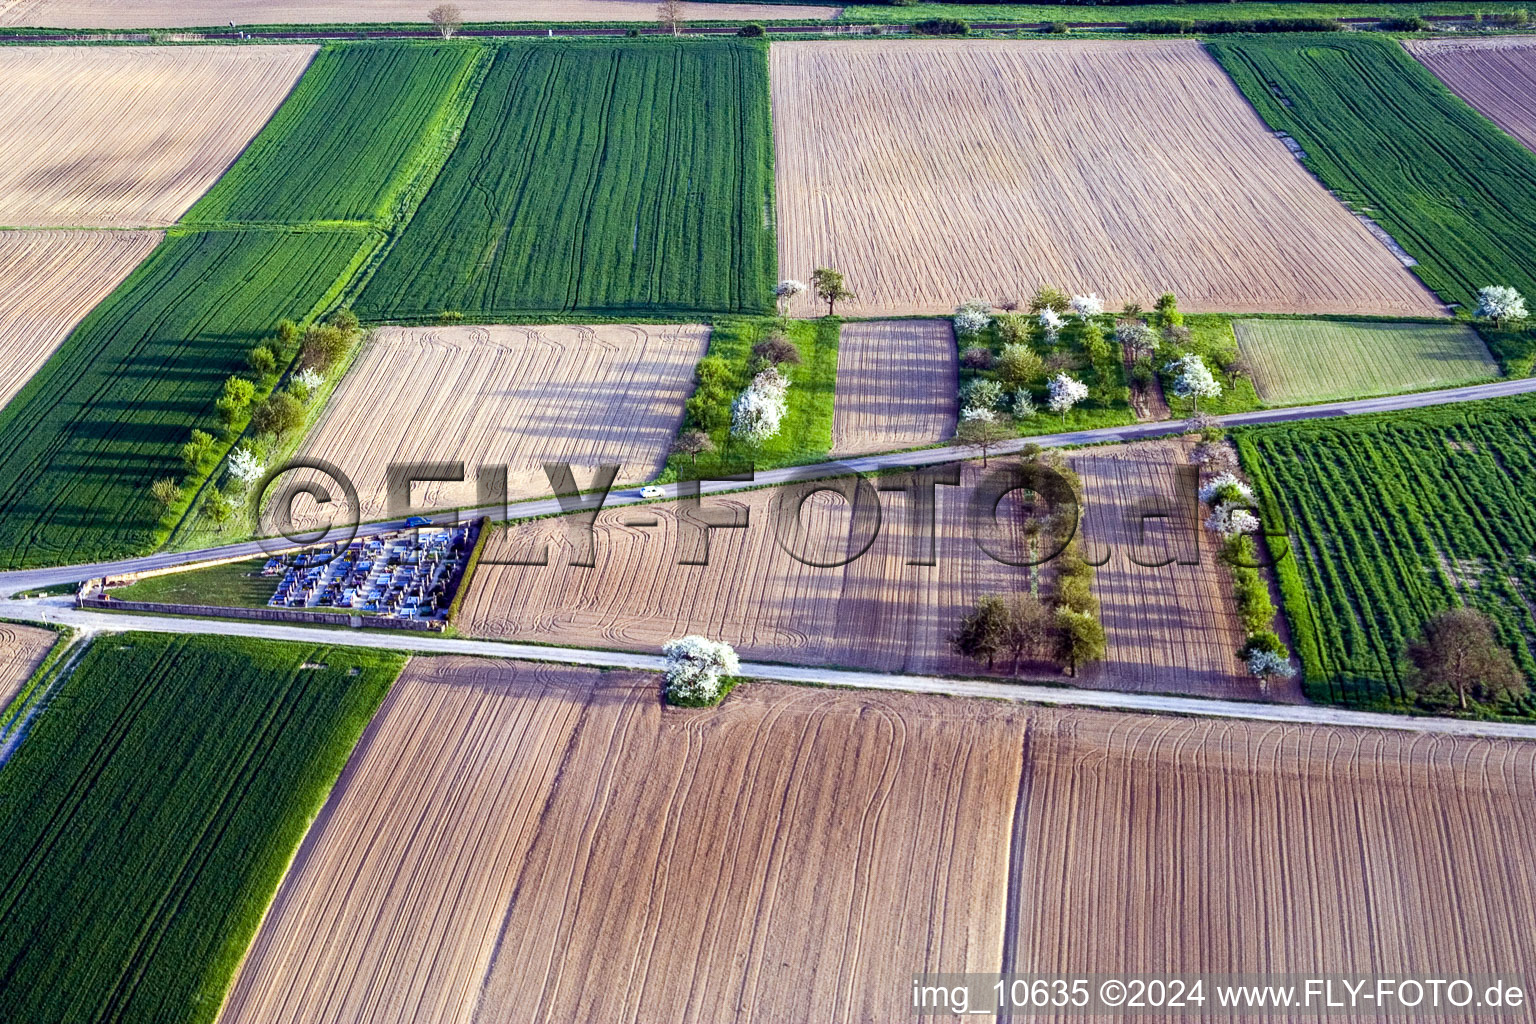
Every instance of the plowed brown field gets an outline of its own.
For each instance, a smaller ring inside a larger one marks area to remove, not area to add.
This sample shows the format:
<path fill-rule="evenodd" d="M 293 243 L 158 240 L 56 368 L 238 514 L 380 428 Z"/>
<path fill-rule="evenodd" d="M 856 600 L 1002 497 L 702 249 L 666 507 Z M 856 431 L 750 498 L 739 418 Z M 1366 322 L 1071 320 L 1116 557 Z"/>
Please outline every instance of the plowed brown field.
<path fill-rule="evenodd" d="M 1453 91 L 1529 148 L 1536 151 L 1536 40 L 1528 35 L 1477 39 L 1404 40 L 1408 51 L 1423 63 Z"/>
<path fill-rule="evenodd" d="M 70 28 L 154 28 L 248 26 L 254 25 L 395 22 L 425 23 L 425 7 L 415 0 L 328 0 L 319 3 L 302 0 L 202 0 L 194 5 L 170 0 L 19 0 L 0 0 L 0 24 Z M 612 21 L 655 22 L 656 4 L 648 0 L 464 0 L 459 5 L 467 21 Z M 841 10 L 840 6 L 744 4 L 684 3 L 684 13 L 689 20 L 832 20 Z"/>
<path fill-rule="evenodd" d="M 932 444 L 952 437 L 956 427 L 958 384 L 957 349 L 949 323 L 939 320 L 900 320 L 896 321 L 847 323 L 842 329 L 839 346 L 831 455 L 837 457 L 906 449 Z"/>
<path fill-rule="evenodd" d="M 1443 316 L 1444 310 L 1377 240 L 1290 155 L 1196 41 L 930 41 L 776 42 L 771 50 L 780 265 L 785 275 L 805 279 L 817 265 L 837 266 L 859 297 L 845 306 L 850 314 L 869 316 L 949 312 L 965 298 L 1025 297 L 1042 283 L 1101 294 L 1111 307 L 1173 291 L 1188 310 L 1334 312 Z M 809 316 L 816 302 L 804 294 L 794 312 Z"/>
<path fill-rule="evenodd" d="M 54 632 L 46 629 L 0 623 L 0 714 L 17 695 L 59 638 Z"/>
<path fill-rule="evenodd" d="M 759 685 L 740 688 L 724 708 L 700 712 L 662 707 L 655 677 L 458 659 L 417 659 L 398 682 L 303 847 L 242 968 L 220 1021 L 274 1024 L 343 1020 L 351 1024 L 546 1021 L 619 1022 L 892 1020 L 902 1016 L 913 969 L 997 970 L 1002 945 L 1011 816 L 1018 794 L 1024 711 L 1007 705 Z"/>
<path fill-rule="evenodd" d="M 164 226 L 172 224 L 226 170 L 286 96 L 316 50 L 311 46 L 103 46 L 7 47 L 0 51 L 0 81 L 5 82 L 5 102 L 0 105 L 0 225 L 42 227 L 119 227 Z"/>
<path fill-rule="evenodd" d="M 1218 562 L 1217 538 L 1203 529 L 1193 482 L 1179 480 L 1178 467 L 1189 466 L 1184 444 L 1172 440 L 1093 450 L 1070 460 L 1084 481 L 1087 509 L 1083 529 L 1085 556 L 1096 563 L 1109 558 L 1099 569 L 1092 591 L 1099 599 L 1108 642 L 1106 659 L 1085 669 L 1082 685 L 1121 690 L 1182 693 L 1223 698 L 1301 700 L 1296 680 L 1277 682 L 1266 695 L 1235 654 L 1246 638 L 1237 614 L 1229 575 Z"/>
<path fill-rule="evenodd" d="M 0 355 L 0 407 L 9 401 L 44 363 L 80 320 L 136 267 L 160 241 L 160 232 L 64 231 L 0 231 L 0 336 L 6 340 Z"/>
<path fill-rule="evenodd" d="M 708 347 L 708 328 L 693 326 L 600 326 L 512 326 L 379 329 L 336 390 L 319 424 L 303 446 L 303 455 L 325 459 L 339 466 L 356 484 L 365 519 L 382 517 L 386 510 L 385 469 L 390 463 L 412 461 L 464 461 L 468 483 L 432 485 L 417 493 L 417 505 L 462 507 L 476 504 L 476 470 L 482 466 L 507 466 L 512 499 L 551 494 L 545 462 L 570 462 L 583 486 L 590 480 L 586 470 L 605 462 L 620 463 L 619 484 L 649 479 L 661 469 L 691 393 L 693 368 Z"/>
<path fill-rule="evenodd" d="M 671 637 L 695 631 L 733 644 L 743 656 L 808 664 L 856 666 L 889 671 L 974 673 L 979 666 L 950 652 L 946 638 L 981 594 L 1010 593 L 1027 586 L 1025 570 L 994 560 L 972 541 L 966 528 L 967 502 L 981 469 L 967 464 L 963 488 L 939 487 L 935 566 L 907 565 L 913 546 L 907 496 L 901 492 L 881 492 L 882 520 L 877 536 L 861 556 L 841 568 L 819 568 L 860 551 L 869 533 L 852 529 L 848 502 L 825 492 L 808 499 L 801 513 L 807 565 L 776 542 L 773 521 L 775 496 L 792 494 L 787 488 L 770 488 L 729 497 L 705 497 L 704 510 L 743 510 L 749 518 L 747 529 L 712 529 L 706 565 L 681 565 L 678 502 L 605 510 L 595 520 L 595 568 L 569 565 L 573 547 L 564 518 L 528 523 L 493 536 L 472 579 L 459 622 L 464 631 L 477 636 L 653 651 Z M 548 566 L 489 564 L 529 558 L 547 542 Z M 1005 500 L 999 519 L 1018 507 Z M 1000 550 L 1023 552 L 1005 539 Z M 792 500 L 787 525 L 795 523 Z"/>
<path fill-rule="evenodd" d="M 1034 717 L 1015 843 L 1016 946 L 1011 971 L 1129 974 L 1295 972 L 1447 977 L 1520 970 L 1536 958 L 1536 866 L 1526 854 L 1536 802 L 1536 744 L 1434 738 L 1402 733 L 1092 714 Z M 1409 1019 L 1362 1011 L 1359 1020 Z"/>

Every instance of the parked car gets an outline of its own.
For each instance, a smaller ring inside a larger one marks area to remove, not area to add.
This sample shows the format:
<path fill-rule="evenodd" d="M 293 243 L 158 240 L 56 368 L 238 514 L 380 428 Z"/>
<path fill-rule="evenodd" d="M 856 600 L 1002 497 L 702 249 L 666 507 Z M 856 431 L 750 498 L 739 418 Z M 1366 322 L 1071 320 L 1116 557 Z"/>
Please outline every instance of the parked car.
<path fill-rule="evenodd" d="M 424 527 L 432 525 L 430 519 L 419 515 L 410 517 L 405 520 L 406 528 Z"/>
<path fill-rule="evenodd" d="M 640 488 L 640 497 L 650 499 L 665 497 L 665 491 L 661 486 L 651 485 Z"/>

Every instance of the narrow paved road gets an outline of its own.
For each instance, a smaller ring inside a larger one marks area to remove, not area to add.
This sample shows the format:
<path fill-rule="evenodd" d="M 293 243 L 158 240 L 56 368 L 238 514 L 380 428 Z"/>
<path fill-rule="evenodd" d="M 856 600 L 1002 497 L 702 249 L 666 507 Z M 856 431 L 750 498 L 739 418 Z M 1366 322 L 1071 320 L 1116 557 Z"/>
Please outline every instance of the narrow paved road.
<path fill-rule="evenodd" d="M 1398 716 L 1303 705 L 1253 703 L 1008 683 L 989 680 L 890 674 L 743 662 L 740 674 L 754 679 L 941 695 L 997 699 L 1034 704 L 1078 707 L 1141 713 L 1162 713 L 1292 724 L 1367 728 L 1473 737 L 1536 740 L 1536 725 Z M 412 632 L 393 633 L 227 620 L 212 620 L 131 614 L 108 614 L 75 609 L 69 597 L 0 602 L 0 617 L 32 621 L 44 621 L 98 631 L 136 630 L 167 633 L 228 635 L 395 650 L 409 653 L 452 654 L 583 665 L 604 668 L 656 671 L 663 669 L 663 659 L 654 655 L 462 639 Z"/>
<path fill-rule="evenodd" d="M 1536 377 L 1405 395 L 1248 412 L 1215 417 L 1218 422 L 1230 426 L 1266 424 L 1404 410 L 1536 392 Z M 20 591 L 106 575 L 149 570 L 224 558 L 261 556 L 278 547 L 271 542 L 249 541 L 198 550 L 162 553 L 110 562 L 0 573 L 0 594 L 11 595 Z M 761 472 L 751 481 L 705 481 L 700 484 L 700 494 L 720 494 L 773 484 L 781 484 L 855 471 L 863 474 L 934 464 L 977 455 L 974 450 L 940 447 L 902 453 L 891 453 Z M 1077 446 L 1141 440 L 1181 433 L 1187 428 L 1187 420 L 1170 420 L 1014 439 L 993 447 L 994 454 L 1012 454 L 1031 444 L 1049 447 Z M 447 524 L 488 515 L 497 520 L 520 520 L 558 513 L 563 510 L 555 498 L 534 500 L 428 516 L 434 523 Z M 637 488 L 611 491 L 603 507 L 615 507 L 641 502 Z M 360 525 L 355 535 L 363 536 L 403 529 L 403 519 Z M 349 531 L 335 529 L 317 544 L 347 536 Z M 664 487 L 666 500 L 678 497 L 677 484 Z"/>

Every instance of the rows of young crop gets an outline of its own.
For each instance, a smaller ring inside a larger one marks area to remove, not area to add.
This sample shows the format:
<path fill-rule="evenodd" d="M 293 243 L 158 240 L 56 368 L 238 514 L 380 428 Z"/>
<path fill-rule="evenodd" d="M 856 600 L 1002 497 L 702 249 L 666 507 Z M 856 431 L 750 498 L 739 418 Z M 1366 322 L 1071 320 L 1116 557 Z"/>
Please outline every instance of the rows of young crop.
<path fill-rule="evenodd" d="M 173 234 L 107 299 L 91 313 L 0 415 L 0 565 L 7 569 L 46 564 L 68 564 L 142 553 L 164 540 L 163 512 L 150 493 L 154 482 L 182 473 L 181 447 L 195 429 L 211 430 L 224 380 L 246 368 L 247 353 L 283 317 L 302 320 L 333 296 L 336 282 L 349 275 L 379 240 L 367 231 L 214 231 Z M 284 363 L 293 353 L 278 353 Z"/>
<path fill-rule="evenodd" d="M 1369 212 L 1419 263 L 1415 272 L 1446 301 L 1470 305 L 1478 288 L 1491 284 L 1510 284 L 1526 295 L 1536 294 L 1536 250 L 1529 242 L 1536 234 L 1536 157 L 1458 98 L 1392 39 L 1360 34 L 1214 40 L 1206 44 L 1272 129 L 1289 132 L 1306 152 L 1308 166 L 1346 201 Z"/>
<path fill-rule="evenodd" d="M 187 214 L 184 223 L 358 221 L 386 222 L 397 212 L 400 195 L 436 165 L 437 148 L 450 144 L 464 113 L 480 68 L 491 57 L 489 48 L 473 43 L 395 43 L 331 47 L 321 51 L 288 99 L 239 160 Z"/>
<path fill-rule="evenodd" d="M 398 654 L 228 638 L 129 633 L 96 641 L 0 775 L 0 803 L 6 818 L 5 842 L 0 844 L 0 1020 L 45 1024 L 154 1020 L 174 1024 L 213 1020 L 231 976 L 300 839 L 403 662 Z"/>
<path fill-rule="evenodd" d="M 530 314 L 714 311 L 765 312 L 776 264 L 770 219 L 771 185 L 766 59 L 761 45 L 727 40 L 667 42 L 624 44 L 568 42 L 557 48 L 533 42 L 502 45 L 474 104 L 458 145 L 406 229 L 363 291 L 356 307 L 363 319 L 432 319 L 447 311 L 471 319 L 501 319 Z"/>
<path fill-rule="evenodd" d="M 1536 633 L 1536 403 L 1528 398 L 1345 423 L 1302 423 L 1241 432 L 1237 441 L 1270 523 L 1283 522 L 1289 530 L 1290 555 L 1278 563 L 1295 650 L 1302 658 L 1315 697 L 1356 703 L 1399 702 L 1412 695 L 1404 654 L 1432 615 L 1461 601 L 1485 611 L 1527 675 L 1536 678 L 1530 640 Z"/>

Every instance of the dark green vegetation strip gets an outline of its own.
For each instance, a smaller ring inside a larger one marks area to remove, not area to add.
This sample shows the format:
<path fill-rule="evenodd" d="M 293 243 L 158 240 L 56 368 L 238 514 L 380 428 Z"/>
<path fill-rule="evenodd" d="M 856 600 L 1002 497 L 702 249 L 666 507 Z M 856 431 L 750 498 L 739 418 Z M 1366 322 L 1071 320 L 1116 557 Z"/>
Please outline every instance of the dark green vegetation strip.
<path fill-rule="evenodd" d="M 142 553 L 163 542 L 166 531 L 149 489 L 157 479 L 182 475 L 180 448 L 194 428 L 209 429 L 225 378 L 246 368 L 246 354 L 281 317 L 305 318 L 377 243 L 377 235 L 362 231 L 193 232 L 170 236 L 109 298 L 94 310 L 0 415 L 0 565 L 7 569 L 88 561 Z"/>
<path fill-rule="evenodd" d="M 1453 0 L 1389 3 L 1334 3 L 1299 0 L 1241 0 L 1235 3 L 1069 4 L 971 4 L 926 2 L 905 6 L 884 4 L 847 6 L 840 21 L 858 23 L 907 23 L 934 17 L 960 17 L 976 22 L 1025 22 L 1114 23 L 1153 18 L 1200 19 L 1257 19 L 1303 17 L 1346 18 L 1398 18 L 1410 16 L 1453 15 L 1471 17 L 1480 11 L 1490 15 L 1528 9 L 1524 0 L 1476 4 Z"/>
<path fill-rule="evenodd" d="M 581 42 L 514 42 L 501 46 L 456 148 L 420 207 L 354 306 L 363 319 L 424 320 L 452 310 L 470 320 L 557 313 L 641 314 L 766 312 L 776 264 L 771 215 L 771 154 L 765 46 L 736 40 Z"/>
<path fill-rule="evenodd" d="M 0 774 L 0 814 L 7 824 L 0 850 L 0 1019 L 35 1024 L 149 1021 L 172 1023 L 210 1021 L 294 850 L 403 663 L 400 656 L 373 651 L 223 638 L 130 633 L 98 639 Z"/>
<path fill-rule="evenodd" d="M 1403 653 L 1433 614 L 1463 601 L 1487 612 L 1528 677 L 1536 678 L 1530 640 L 1536 633 L 1536 401 L 1522 397 L 1356 420 L 1301 423 L 1239 431 L 1235 437 L 1268 523 L 1286 523 L 1294 558 L 1280 558 L 1277 568 L 1295 651 L 1303 660 L 1309 694 L 1315 699 L 1379 706 L 1401 706 L 1413 699 Z M 1525 715 L 1536 714 L 1530 698 L 1496 710 Z"/>
<path fill-rule="evenodd" d="M 454 108 L 488 49 L 475 43 L 440 44 L 388 43 L 362 46 L 332 46 L 321 51 L 285 103 L 227 174 L 185 215 L 184 223 L 355 221 L 388 222 L 396 212 L 397 199 L 441 161 L 438 146 L 451 144 Z"/>
<path fill-rule="evenodd" d="M 1445 300 L 1471 305 L 1480 286 L 1506 283 L 1531 296 L 1536 289 L 1536 157 L 1458 98 L 1391 38 L 1354 34 L 1346 36 L 1223 39 L 1206 44 L 1272 129 L 1290 132 L 1308 154 L 1307 165 L 1347 202 L 1370 213 L 1419 263 L 1416 273 Z"/>

